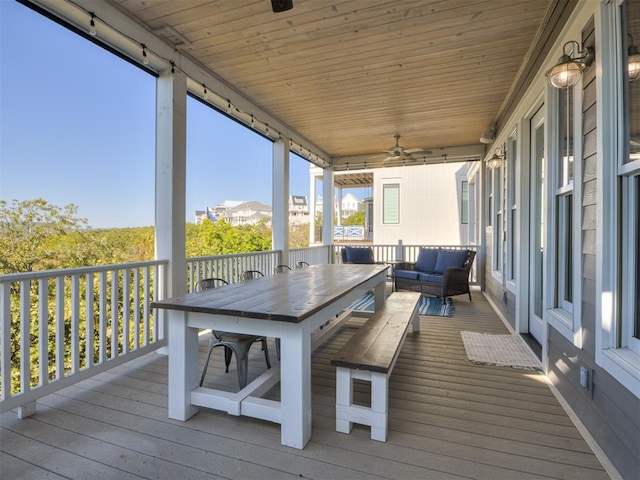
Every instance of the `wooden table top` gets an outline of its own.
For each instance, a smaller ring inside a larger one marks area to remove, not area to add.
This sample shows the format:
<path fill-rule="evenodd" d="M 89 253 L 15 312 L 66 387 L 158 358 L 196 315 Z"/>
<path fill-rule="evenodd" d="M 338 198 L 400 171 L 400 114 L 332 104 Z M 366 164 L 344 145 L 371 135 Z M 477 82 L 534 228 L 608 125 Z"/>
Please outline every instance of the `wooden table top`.
<path fill-rule="evenodd" d="M 151 307 L 179 310 L 183 311 L 273 320 L 297 323 L 305 319 L 387 269 L 387 265 L 335 264 L 324 264 L 275 275 L 265 276 L 245 282 L 232 284 L 222 287 L 183 295 L 151 303 Z"/>

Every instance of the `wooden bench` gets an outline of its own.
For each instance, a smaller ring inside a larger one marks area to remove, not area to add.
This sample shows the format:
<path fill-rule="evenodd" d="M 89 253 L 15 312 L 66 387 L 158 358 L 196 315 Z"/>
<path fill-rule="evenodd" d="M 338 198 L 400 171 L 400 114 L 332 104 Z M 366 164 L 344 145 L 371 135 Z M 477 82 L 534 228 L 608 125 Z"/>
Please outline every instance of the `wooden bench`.
<path fill-rule="evenodd" d="M 350 433 L 353 423 L 371 426 L 371 439 L 386 442 L 388 418 L 388 382 L 408 329 L 408 325 L 412 320 L 414 333 L 419 331 L 419 299 L 421 295 L 416 292 L 395 292 L 389 296 L 383 308 L 378 311 L 356 332 L 331 361 L 336 367 L 336 431 L 343 433 Z M 353 404 L 353 382 L 357 379 L 371 382 L 371 407 Z"/>

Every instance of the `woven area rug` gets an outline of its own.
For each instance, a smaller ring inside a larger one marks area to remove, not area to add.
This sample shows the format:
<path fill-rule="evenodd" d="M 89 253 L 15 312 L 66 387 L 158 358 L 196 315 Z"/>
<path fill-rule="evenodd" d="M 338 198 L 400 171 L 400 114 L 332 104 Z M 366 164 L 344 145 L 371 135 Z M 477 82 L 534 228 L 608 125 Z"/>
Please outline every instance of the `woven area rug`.
<path fill-rule="evenodd" d="M 419 307 L 419 315 L 440 316 L 446 317 L 450 316 L 453 311 L 453 305 L 451 301 L 444 303 L 441 298 L 433 297 L 421 296 Z M 374 296 L 372 292 L 367 292 L 359 299 L 347 308 L 357 311 L 373 312 L 374 302 Z"/>
<path fill-rule="evenodd" d="M 498 335 L 465 331 L 461 331 L 461 336 L 468 359 L 474 363 L 503 366 L 527 370 L 540 370 L 540 362 L 517 335 Z"/>

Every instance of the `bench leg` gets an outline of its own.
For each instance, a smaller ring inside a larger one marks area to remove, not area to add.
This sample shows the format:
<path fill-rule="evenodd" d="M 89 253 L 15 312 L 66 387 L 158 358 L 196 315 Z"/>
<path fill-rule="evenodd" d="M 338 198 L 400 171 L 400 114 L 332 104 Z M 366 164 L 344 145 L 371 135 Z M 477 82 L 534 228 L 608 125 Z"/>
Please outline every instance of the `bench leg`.
<path fill-rule="evenodd" d="M 351 376 L 352 370 L 344 367 L 337 367 L 336 372 L 336 430 L 337 432 L 349 434 L 352 428 L 352 423 L 349 419 L 348 411 L 352 405 L 353 395 L 353 384 Z"/>
<path fill-rule="evenodd" d="M 337 367 L 336 372 L 336 432 L 350 434 L 353 423 L 371 426 L 371 439 L 386 442 L 388 419 L 388 378 L 387 374 L 354 370 L 342 367 Z M 368 380 L 371 385 L 371 408 L 353 404 L 353 379 Z"/>
<path fill-rule="evenodd" d="M 371 439 L 383 442 L 386 442 L 388 423 L 388 375 L 380 373 L 372 373 L 371 378 Z"/>

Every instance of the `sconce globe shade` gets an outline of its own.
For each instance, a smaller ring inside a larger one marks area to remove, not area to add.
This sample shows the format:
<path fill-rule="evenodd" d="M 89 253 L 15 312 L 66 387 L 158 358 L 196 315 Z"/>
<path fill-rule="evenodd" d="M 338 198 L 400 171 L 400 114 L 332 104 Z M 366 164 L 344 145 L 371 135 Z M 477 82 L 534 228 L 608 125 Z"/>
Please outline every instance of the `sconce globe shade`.
<path fill-rule="evenodd" d="M 500 157 L 495 153 L 494 153 L 491 158 L 487 159 L 486 163 L 487 163 L 488 168 L 493 169 L 500 167 L 500 166 L 502 162 L 502 158 Z"/>
<path fill-rule="evenodd" d="M 546 72 L 546 75 L 550 84 L 556 88 L 565 89 L 573 86 L 577 84 L 585 67 L 584 63 L 575 61 L 567 56 L 565 60 L 563 55 L 559 63 Z"/>
<path fill-rule="evenodd" d="M 640 53 L 636 53 L 628 57 L 628 75 L 629 81 L 634 81 L 640 78 Z"/>

